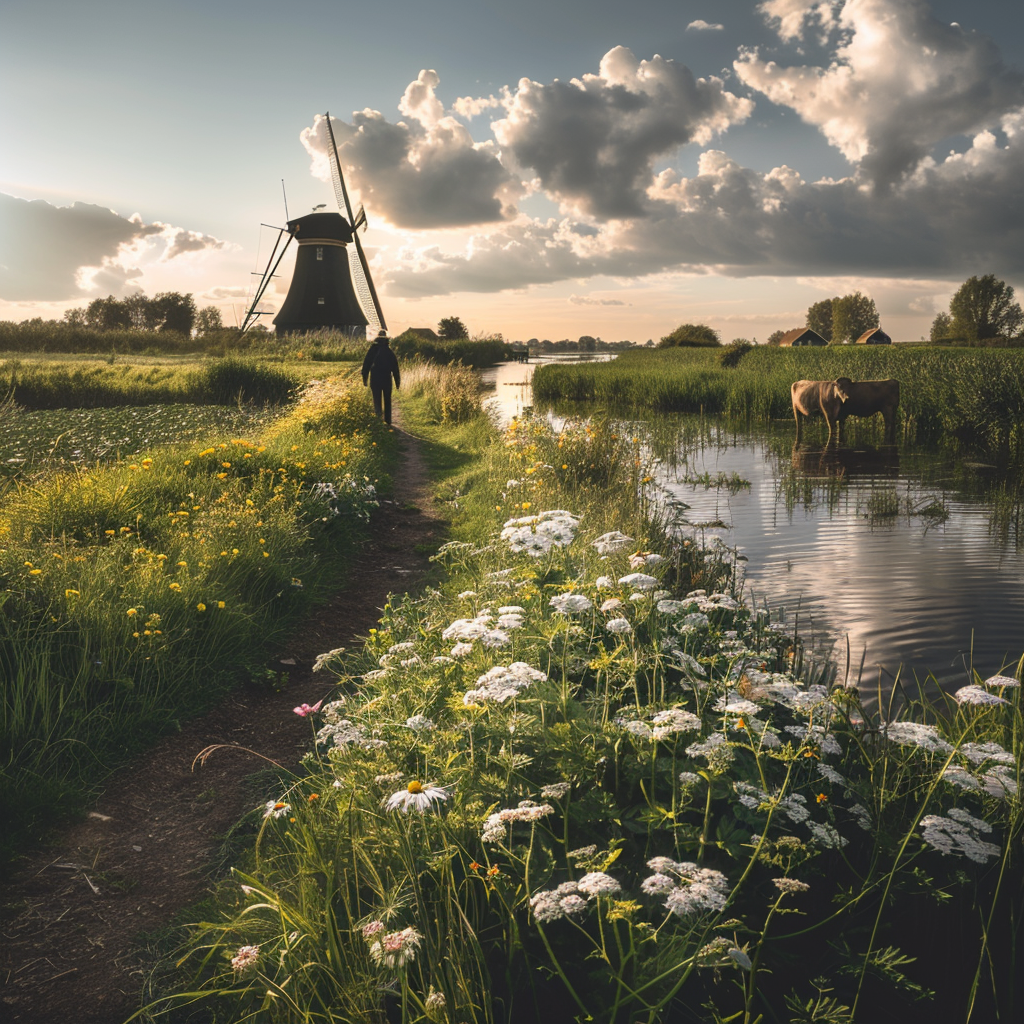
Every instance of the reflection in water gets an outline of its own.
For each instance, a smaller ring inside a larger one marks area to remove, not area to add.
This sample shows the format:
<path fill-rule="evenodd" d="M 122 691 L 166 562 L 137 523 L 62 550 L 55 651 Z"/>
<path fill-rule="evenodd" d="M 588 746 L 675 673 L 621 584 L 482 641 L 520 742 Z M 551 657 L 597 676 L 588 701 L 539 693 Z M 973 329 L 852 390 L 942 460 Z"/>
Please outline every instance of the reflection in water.
<path fill-rule="evenodd" d="M 899 475 L 900 461 L 899 450 L 894 445 L 875 448 L 847 447 L 835 445 L 816 446 L 805 444 L 793 444 L 790 463 L 793 471 L 808 476 L 839 477 L 847 479 L 864 476 L 894 478 Z"/>
<path fill-rule="evenodd" d="M 788 420 L 761 431 L 736 430 L 720 421 L 694 416 L 658 416 L 629 424 L 632 433 L 643 433 L 648 450 L 659 459 L 658 478 L 669 500 L 685 504 L 689 523 L 703 523 L 705 537 L 717 535 L 740 551 L 747 594 L 798 621 L 801 634 L 810 642 L 833 643 L 842 669 L 849 640 L 853 679 L 863 659 L 863 684 L 888 686 L 902 665 L 903 678 L 934 676 L 947 689 L 967 683 L 971 664 L 985 677 L 1016 663 L 1024 647 L 1024 540 L 1022 533 L 1022 474 L 985 462 L 956 458 L 938 451 L 875 445 L 880 432 L 855 423 L 845 446 L 793 445 L 794 428 Z M 534 367 L 511 364 L 488 372 L 496 393 L 490 403 L 501 424 L 532 404 L 529 382 Z M 750 482 L 750 487 L 735 487 L 737 477 Z"/>
<path fill-rule="evenodd" d="M 792 446 L 792 432 L 742 434 L 711 423 L 701 430 L 681 421 L 674 436 L 664 418 L 651 429 L 652 447 L 664 458 L 662 479 L 670 497 L 690 504 L 690 522 L 720 519 L 730 526 L 722 535 L 744 555 L 747 592 L 811 626 L 815 634 L 836 643 L 845 663 L 845 639 L 849 639 L 854 678 L 863 654 L 865 685 L 888 685 L 902 664 L 904 674 L 924 679 L 931 672 L 943 686 L 963 685 L 972 662 L 984 677 L 1017 660 L 1024 645 L 1024 552 L 999 528 L 991 487 L 979 493 L 948 456 L 889 448 Z M 750 489 L 708 491 L 682 482 L 699 474 L 736 474 L 750 481 Z"/>

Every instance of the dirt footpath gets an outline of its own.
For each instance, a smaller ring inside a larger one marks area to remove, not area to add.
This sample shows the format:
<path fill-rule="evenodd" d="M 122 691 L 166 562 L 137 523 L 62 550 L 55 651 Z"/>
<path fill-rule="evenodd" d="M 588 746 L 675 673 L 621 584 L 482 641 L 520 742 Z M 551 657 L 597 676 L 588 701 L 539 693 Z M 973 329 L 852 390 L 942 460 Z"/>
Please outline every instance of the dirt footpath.
<path fill-rule="evenodd" d="M 290 710 L 300 702 L 314 703 L 330 689 L 328 678 L 310 673 L 315 656 L 334 647 L 355 645 L 376 623 L 388 594 L 417 588 L 428 566 L 427 557 L 416 552 L 416 545 L 440 542 L 444 526 L 430 506 L 426 471 L 417 440 L 402 432 L 395 410 L 402 455 L 394 476 L 394 499 L 375 512 L 369 538 L 357 557 L 345 589 L 317 611 L 270 659 L 267 667 L 289 673 L 288 686 L 277 694 L 253 687 L 236 690 L 206 716 L 189 724 L 114 776 L 91 814 L 45 849 L 33 853 L 3 894 L 0 1021 L 23 1024 L 119 1024 L 139 1006 L 144 967 L 135 937 L 168 924 L 178 911 L 199 899 L 207 889 L 209 868 L 224 835 L 252 804 L 242 780 L 267 764 L 244 747 L 292 768 L 310 745 L 311 725 Z M 192 767 L 198 753 L 214 743 L 240 748 L 217 751 L 202 767 Z"/>

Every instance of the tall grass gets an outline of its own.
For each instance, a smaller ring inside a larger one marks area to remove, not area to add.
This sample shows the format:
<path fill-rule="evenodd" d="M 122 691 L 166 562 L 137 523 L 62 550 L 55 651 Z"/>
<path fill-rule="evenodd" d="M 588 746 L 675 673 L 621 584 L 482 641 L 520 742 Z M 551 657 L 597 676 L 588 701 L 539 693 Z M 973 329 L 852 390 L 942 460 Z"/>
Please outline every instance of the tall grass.
<path fill-rule="evenodd" d="M 428 418 L 435 424 L 464 422 L 479 413 L 479 407 L 481 386 L 478 376 L 469 368 L 459 363 L 439 365 L 418 361 L 402 370 L 403 387 L 411 395 L 424 401 Z"/>
<path fill-rule="evenodd" d="M 6 683 L 0 706 L 0 810 L 10 842 L 21 841 L 63 803 L 79 801 L 111 762 L 238 680 L 270 639 L 335 578 L 363 533 L 374 495 L 366 481 L 381 476 L 393 438 L 373 416 L 365 394 L 351 382 L 317 382 L 294 409 L 251 438 L 228 437 L 211 444 L 156 449 L 143 458 L 55 474 L 9 493 L 0 510 L 0 663 Z"/>
<path fill-rule="evenodd" d="M 834 379 L 842 375 L 857 379 L 897 378 L 902 384 L 897 429 L 906 441 L 954 442 L 1020 452 L 1024 435 L 1024 353 L 1002 350 L 957 350 L 945 348 L 877 346 L 786 349 L 763 346 L 748 351 L 733 368 L 721 366 L 710 350 L 665 350 L 625 352 L 611 362 L 539 366 L 532 381 L 535 399 L 546 401 L 594 402 L 614 407 L 723 414 L 753 422 L 792 417 L 790 385 L 798 379 Z"/>
<path fill-rule="evenodd" d="M 339 679 L 338 700 L 323 707 L 304 769 L 267 793 L 254 852 L 221 890 L 217 911 L 193 929 L 177 975 L 169 965 L 147 1013 L 203 1013 L 231 1021 L 500 1022 L 585 1019 L 603 1022 L 758 1021 L 901 1022 L 1011 1019 L 1019 1002 L 1012 975 L 1024 888 L 1020 851 L 1022 735 L 1020 688 L 1007 676 L 938 706 L 915 699 L 868 712 L 853 685 L 837 685 L 835 668 L 808 660 L 792 627 L 729 593 L 730 552 L 685 535 L 669 545 L 667 524 L 651 521 L 650 478 L 637 442 L 598 423 L 572 423 L 559 432 L 521 420 L 477 456 L 489 472 L 476 504 L 492 507 L 491 530 L 441 550 L 442 579 L 420 597 L 394 598 L 363 652 L 324 660 Z M 611 527 L 626 539 L 598 537 Z"/>
<path fill-rule="evenodd" d="M 148 367 L 62 364 L 58 363 L 26 364 L 13 360 L 0 364 L 0 389 L 16 404 L 27 409 L 88 408 L 183 403 L 202 405 L 282 404 L 295 394 L 304 376 L 251 359 L 228 357 L 193 367 L 154 366 Z"/>

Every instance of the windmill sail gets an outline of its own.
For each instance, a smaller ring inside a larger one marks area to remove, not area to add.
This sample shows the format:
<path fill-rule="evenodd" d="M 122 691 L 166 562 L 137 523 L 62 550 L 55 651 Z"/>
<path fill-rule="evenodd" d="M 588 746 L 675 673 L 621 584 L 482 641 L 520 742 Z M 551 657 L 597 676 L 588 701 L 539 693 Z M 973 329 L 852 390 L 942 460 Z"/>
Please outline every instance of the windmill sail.
<path fill-rule="evenodd" d="M 365 223 L 365 213 L 360 209 L 361 220 L 357 223 L 342 173 L 334 134 L 329 112 L 325 115 L 330 141 L 329 159 L 331 164 L 332 178 L 339 210 L 344 209 L 353 228 L 354 254 L 350 249 L 349 256 L 353 283 L 363 310 L 371 324 L 378 330 L 387 330 L 386 321 L 370 273 L 369 266 L 358 235 L 358 225 Z"/>

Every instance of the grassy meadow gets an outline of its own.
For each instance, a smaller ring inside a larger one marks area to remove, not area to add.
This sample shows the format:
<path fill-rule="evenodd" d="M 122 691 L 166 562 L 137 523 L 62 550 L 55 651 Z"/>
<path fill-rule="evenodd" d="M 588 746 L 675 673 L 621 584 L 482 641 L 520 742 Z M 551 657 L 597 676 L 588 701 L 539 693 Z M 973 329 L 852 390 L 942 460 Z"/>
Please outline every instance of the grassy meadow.
<path fill-rule="evenodd" d="M 299 772 L 278 777 L 249 817 L 257 838 L 178 950 L 152 978 L 146 1020 L 502 1024 L 543 1020 L 619 1022 L 894 1022 L 1011 1020 L 1020 1010 L 1013 974 L 1024 904 L 1019 787 L 1024 747 L 1019 674 L 980 680 L 935 706 L 900 686 L 881 708 L 868 709 L 769 607 L 749 605 L 733 587 L 734 555 L 722 544 L 703 549 L 696 535 L 670 544 L 640 443 L 598 420 L 570 422 L 560 432 L 527 417 L 497 436 L 480 414 L 443 418 L 438 392 L 458 407 L 459 379 L 434 384 L 423 370 L 402 411 L 423 440 L 455 538 L 436 557 L 439 577 L 422 595 L 396 595 L 362 651 L 324 655 L 320 670 L 337 678 L 338 690 L 310 719 L 310 750 Z"/>
<path fill-rule="evenodd" d="M 842 375 L 857 379 L 897 378 L 902 385 L 897 430 L 906 441 L 951 442 L 1020 452 L 1024 443 L 1024 352 L 1015 351 L 891 346 L 838 346 L 798 348 L 753 347 L 732 367 L 721 364 L 722 350 L 698 349 L 639 350 L 622 353 L 613 362 L 539 366 L 533 378 L 534 399 L 539 402 L 595 403 L 604 407 L 721 414 L 750 422 L 792 418 L 790 385 L 798 379 L 834 379 Z"/>
<path fill-rule="evenodd" d="M 362 535 L 394 452 L 392 435 L 373 415 L 367 392 L 352 375 L 307 383 L 296 402 L 271 415 L 230 408 L 209 415 L 192 410 L 185 426 L 180 405 L 91 410 L 88 419 L 65 412 L 29 413 L 8 409 L 2 431 L 19 468 L 0 500 L 0 673 L 6 681 L 0 715 L 0 811 L 7 823 L 5 855 L 92 791 L 108 770 L 182 716 L 192 715 L 248 674 L 261 674 L 261 652 L 317 595 L 337 586 L 337 575 Z M 63 446 L 70 437 L 79 446 L 67 453 Z"/>

